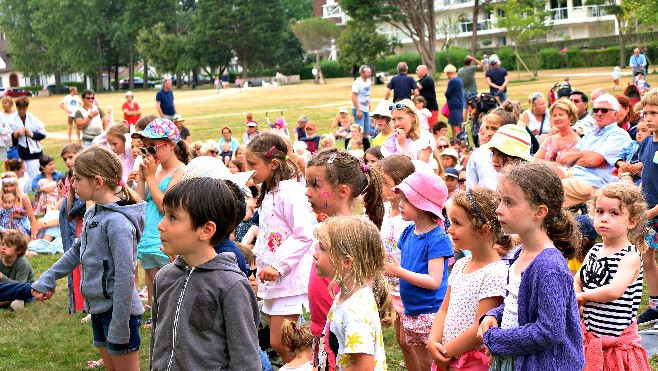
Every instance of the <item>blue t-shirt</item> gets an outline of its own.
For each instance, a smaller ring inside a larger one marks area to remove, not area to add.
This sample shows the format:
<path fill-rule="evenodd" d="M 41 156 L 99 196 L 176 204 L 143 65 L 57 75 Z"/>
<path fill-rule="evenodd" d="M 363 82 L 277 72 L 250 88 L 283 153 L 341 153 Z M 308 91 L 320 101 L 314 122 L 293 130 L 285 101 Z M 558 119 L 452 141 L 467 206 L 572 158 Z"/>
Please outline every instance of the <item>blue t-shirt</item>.
<path fill-rule="evenodd" d="M 505 83 L 505 78 L 508 74 L 507 70 L 501 67 L 496 67 L 490 69 L 486 71 L 485 77 L 489 77 L 492 83 L 501 86 Z M 499 91 L 491 86 L 490 89 L 491 93 Z M 505 87 L 504 92 L 508 91 Z"/>
<path fill-rule="evenodd" d="M 241 271 L 247 276 L 249 267 L 243 254 L 234 242 L 230 240 L 229 236 L 225 236 L 219 243 L 218 245 L 214 246 L 214 249 L 217 254 L 228 252 L 235 254 L 238 266 Z"/>
<path fill-rule="evenodd" d="M 411 316 L 417 316 L 421 314 L 435 313 L 439 310 L 448 288 L 448 258 L 454 255 L 451 241 L 440 225 L 425 234 L 415 234 L 415 224 L 410 224 L 403 232 L 397 244 L 401 251 L 401 267 L 410 271 L 423 274 L 428 274 L 428 265 L 430 260 L 443 257 L 444 261 L 443 277 L 438 290 L 430 290 L 418 287 L 400 278 L 400 288 L 401 298 L 405 308 L 404 313 Z"/>
<path fill-rule="evenodd" d="M 390 89 L 394 90 L 393 102 L 397 102 L 404 99 L 411 99 L 411 91 L 417 89 L 417 85 L 414 79 L 406 74 L 398 74 L 392 78 L 387 86 Z"/>
<path fill-rule="evenodd" d="M 642 192 L 649 209 L 654 207 L 658 202 L 658 165 L 656 162 L 658 158 L 656 158 L 658 149 L 658 142 L 654 141 L 653 137 L 651 134 L 641 142 L 638 150 L 639 158 L 643 165 L 642 172 Z"/>
<path fill-rule="evenodd" d="M 171 89 L 167 92 L 162 88 L 156 95 L 156 102 L 160 102 L 160 107 L 163 114 L 172 116 L 176 114 L 174 106 L 174 97 L 173 92 Z"/>

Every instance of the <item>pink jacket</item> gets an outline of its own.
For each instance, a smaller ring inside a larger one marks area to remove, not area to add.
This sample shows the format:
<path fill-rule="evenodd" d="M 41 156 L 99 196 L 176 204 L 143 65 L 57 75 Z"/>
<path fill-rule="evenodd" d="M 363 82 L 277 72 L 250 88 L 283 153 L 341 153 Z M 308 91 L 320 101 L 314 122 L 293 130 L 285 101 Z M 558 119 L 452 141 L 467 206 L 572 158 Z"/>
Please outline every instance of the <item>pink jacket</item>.
<path fill-rule="evenodd" d="M 641 339 L 638 333 L 638 327 L 636 322 L 632 322 L 622 333 L 619 337 L 603 336 L 599 338 L 586 330 L 585 326 L 581 323 L 582 330 L 584 335 L 585 371 L 596 370 L 629 370 L 646 371 L 650 370 L 646 351 L 642 346 Z"/>
<path fill-rule="evenodd" d="M 281 181 L 277 187 L 266 194 L 259 209 L 259 232 L 254 250 L 257 256 L 258 271 L 267 266 L 271 266 L 283 273 L 279 279 L 271 282 L 259 283 L 258 297 L 268 299 L 300 295 L 308 293 L 308 284 L 311 267 L 313 263 L 313 228 L 314 220 L 309 202 L 305 194 L 305 187 L 295 179 Z"/>

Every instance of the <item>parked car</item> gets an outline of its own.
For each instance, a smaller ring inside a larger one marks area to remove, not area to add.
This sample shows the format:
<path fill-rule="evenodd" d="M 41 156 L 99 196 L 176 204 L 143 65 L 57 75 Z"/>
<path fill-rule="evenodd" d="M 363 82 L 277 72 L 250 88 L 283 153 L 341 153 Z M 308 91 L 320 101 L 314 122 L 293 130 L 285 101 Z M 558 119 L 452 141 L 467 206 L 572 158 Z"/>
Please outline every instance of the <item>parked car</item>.
<path fill-rule="evenodd" d="M 16 97 L 25 96 L 32 97 L 33 95 L 32 91 L 19 88 L 10 88 L 6 90 L 5 90 L 3 94 L 3 96 L 9 96 L 14 98 Z"/>
<path fill-rule="evenodd" d="M 125 79 L 121 79 L 119 83 L 119 87 L 121 90 L 125 90 L 129 89 L 130 83 L 130 82 L 129 78 L 123 78 Z M 134 77 L 134 88 L 143 88 L 144 86 L 144 82 L 143 78 L 138 77 Z M 155 82 L 154 82 L 150 80 L 148 82 L 148 87 L 151 88 L 155 88 Z"/>
<path fill-rule="evenodd" d="M 70 92 L 70 86 L 64 84 L 60 84 L 60 93 L 63 94 L 69 94 Z M 56 92 L 56 84 L 48 84 L 44 89 L 44 90 L 48 90 L 50 94 L 55 94 Z"/>

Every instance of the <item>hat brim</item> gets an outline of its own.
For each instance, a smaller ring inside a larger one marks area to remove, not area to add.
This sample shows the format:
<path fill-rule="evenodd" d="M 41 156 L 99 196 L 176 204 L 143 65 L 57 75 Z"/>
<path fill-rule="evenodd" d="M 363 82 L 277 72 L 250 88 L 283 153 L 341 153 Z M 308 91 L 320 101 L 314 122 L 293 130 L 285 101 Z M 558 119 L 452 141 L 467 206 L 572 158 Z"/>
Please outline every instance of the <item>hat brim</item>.
<path fill-rule="evenodd" d="M 444 220 L 442 213 L 442 208 L 437 205 L 433 203 L 411 187 L 409 184 L 403 182 L 392 189 L 396 193 L 402 192 L 411 204 L 418 209 L 425 211 L 430 212 L 438 217 L 439 219 Z"/>
<path fill-rule="evenodd" d="M 494 148 L 498 150 L 506 155 L 513 157 L 519 158 L 529 162 L 533 162 L 534 158 L 530 154 L 529 150 L 527 152 L 520 150 L 520 147 L 514 145 L 507 141 L 505 137 L 499 136 L 493 136 L 490 142 L 482 146 L 482 148 L 490 149 Z"/>
<path fill-rule="evenodd" d="M 165 139 L 171 141 L 172 139 L 166 135 L 162 134 L 156 134 L 152 132 L 146 132 L 146 134 L 144 130 L 143 131 L 135 132 L 131 134 L 131 138 L 135 139 L 139 138 L 156 139 Z"/>

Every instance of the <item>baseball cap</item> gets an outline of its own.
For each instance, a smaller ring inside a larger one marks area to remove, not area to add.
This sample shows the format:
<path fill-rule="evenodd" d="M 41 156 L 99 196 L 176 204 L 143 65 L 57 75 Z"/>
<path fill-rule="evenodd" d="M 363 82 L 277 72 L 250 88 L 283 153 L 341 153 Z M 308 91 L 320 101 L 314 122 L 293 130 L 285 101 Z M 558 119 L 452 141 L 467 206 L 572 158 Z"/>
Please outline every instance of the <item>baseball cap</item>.
<path fill-rule="evenodd" d="M 148 124 L 144 130 L 131 134 L 131 138 L 139 138 L 141 137 L 151 139 L 164 139 L 172 141 L 176 143 L 180 140 L 180 133 L 176 125 L 171 121 L 167 119 L 163 118 L 156 118 Z"/>
<path fill-rule="evenodd" d="M 385 100 L 381 100 L 378 104 L 375 110 L 370 113 L 371 118 L 372 117 L 376 115 L 391 118 L 391 112 L 390 108 L 393 104 L 389 101 Z"/>
<path fill-rule="evenodd" d="M 248 127 L 256 127 L 258 126 L 257 122 L 253 121 L 249 121 L 246 125 Z"/>
<path fill-rule="evenodd" d="M 459 171 L 452 167 L 445 169 L 445 175 L 448 176 L 459 179 Z"/>
<path fill-rule="evenodd" d="M 495 54 L 491 54 L 491 57 L 490 55 L 489 60 L 490 64 L 495 64 L 499 63 L 499 57 Z"/>
<path fill-rule="evenodd" d="M 340 113 L 348 113 L 348 111 L 346 107 L 340 107 L 339 112 Z"/>

